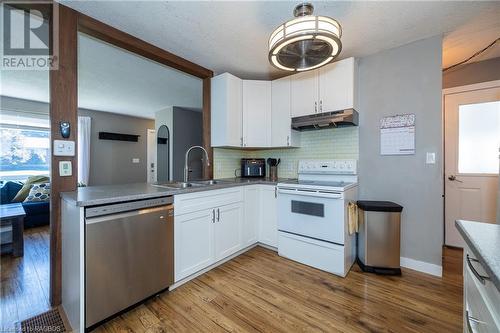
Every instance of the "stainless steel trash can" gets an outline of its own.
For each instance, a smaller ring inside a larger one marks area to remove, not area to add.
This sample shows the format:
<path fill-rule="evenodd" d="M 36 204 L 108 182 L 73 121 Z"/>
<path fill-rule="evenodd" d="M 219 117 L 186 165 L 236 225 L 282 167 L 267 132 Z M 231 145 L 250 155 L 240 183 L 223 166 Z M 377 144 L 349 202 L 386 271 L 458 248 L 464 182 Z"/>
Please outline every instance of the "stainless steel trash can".
<path fill-rule="evenodd" d="M 358 201 L 357 204 L 359 209 L 358 222 L 357 249 L 357 260 L 358 264 L 363 271 L 384 274 L 401 275 L 400 262 L 400 230 L 401 214 L 403 207 L 395 203 L 387 201 Z"/>

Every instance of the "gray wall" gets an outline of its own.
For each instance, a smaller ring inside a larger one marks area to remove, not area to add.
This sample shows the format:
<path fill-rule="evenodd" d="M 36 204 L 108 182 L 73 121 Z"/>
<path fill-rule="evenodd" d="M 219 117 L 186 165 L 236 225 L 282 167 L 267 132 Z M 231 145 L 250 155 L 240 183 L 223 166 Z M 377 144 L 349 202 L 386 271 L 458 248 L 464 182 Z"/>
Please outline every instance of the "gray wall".
<path fill-rule="evenodd" d="M 494 58 L 457 67 L 456 69 L 451 69 L 443 74 L 443 88 L 448 88 L 489 81 L 500 80 L 500 57 Z"/>
<path fill-rule="evenodd" d="M 202 115 L 201 110 L 194 111 L 196 110 L 178 107 L 173 107 L 173 157 L 172 161 L 173 173 L 173 180 L 183 180 L 183 174 L 185 155 L 186 151 L 192 146 L 197 145 L 202 145 L 202 134 L 203 130 L 202 125 Z M 189 175 L 189 180 L 197 180 L 202 179 L 202 163 L 201 159 L 203 155 L 201 150 L 197 149 L 190 152 L 189 161 L 190 170 L 192 170 Z"/>
<path fill-rule="evenodd" d="M 403 206 L 401 238 L 401 256 L 441 266 L 441 256 L 443 240 L 442 157 L 442 135 L 441 102 L 442 76 L 441 70 L 442 50 L 442 37 L 434 37 L 397 48 L 385 51 L 360 59 L 359 77 L 360 87 L 360 100 L 359 155 L 360 198 L 370 200 L 387 200 L 397 202 Z M 404 156 L 381 156 L 379 125 L 380 117 L 407 113 L 416 113 L 416 154 Z M 426 152 L 436 152 L 436 164 L 430 165 L 425 164 Z"/>
<path fill-rule="evenodd" d="M 78 116 L 88 116 L 92 118 L 91 125 L 90 177 L 89 182 L 90 186 L 98 185 L 119 184 L 139 182 L 146 182 L 147 178 L 146 162 L 147 152 L 147 129 L 155 129 L 154 120 L 121 115 L 112 113 L 88 110 L 84 109 L 79 109 Z M 128 142 L 108 140 L 99 140 L 98 135 L 100 131 L 140 135 L 138 142 Z M 140 158 L 140 163 L 132 163 L 132 158 Z"/>

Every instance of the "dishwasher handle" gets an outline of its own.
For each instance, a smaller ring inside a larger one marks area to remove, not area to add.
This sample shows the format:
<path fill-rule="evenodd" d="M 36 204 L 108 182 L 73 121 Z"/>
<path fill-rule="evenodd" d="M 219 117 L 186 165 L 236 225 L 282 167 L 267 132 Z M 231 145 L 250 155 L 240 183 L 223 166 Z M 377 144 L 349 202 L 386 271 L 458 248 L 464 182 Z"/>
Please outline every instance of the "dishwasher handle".
<path fill-rule="evenodd" d="M 164 219 L 166 221 L 173 219 L 173 205 L 168 205 L 166 206 L 162 206 L 151 208 L 142 209 L 133 211 L 125 212 L 93 217 L 87 217 L 85 221 L 86 224 L 90 224 L 97 223 L 118 219 L 125 218 L 158 212 L 162 211 L 166 212 L 165 216 L 161 214 L 160 219 Z"/>

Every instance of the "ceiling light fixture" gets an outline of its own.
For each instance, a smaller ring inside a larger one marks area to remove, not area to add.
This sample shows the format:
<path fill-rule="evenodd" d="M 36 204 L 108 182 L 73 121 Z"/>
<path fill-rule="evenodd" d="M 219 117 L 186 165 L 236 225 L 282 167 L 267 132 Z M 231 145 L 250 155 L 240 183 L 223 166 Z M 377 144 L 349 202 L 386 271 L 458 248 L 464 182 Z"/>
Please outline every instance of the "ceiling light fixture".
<path fill-rule="evenodd" d="M 335 20 L 329 17 L 321 16 L 312 16 L 314 8 L 311 3 L 303 3 L 296 6 L 294 10 L 294 15 L 296 18 L 282 24 L 270 35 L 269 42 L 269 60 L 273 66 L 279 69 L 289 71 L 305 71 L 317 68 L 327 64 L 337 57 L 341 51 L 342 45 L 340 40 L 342 33 L 341 25 Z"/>

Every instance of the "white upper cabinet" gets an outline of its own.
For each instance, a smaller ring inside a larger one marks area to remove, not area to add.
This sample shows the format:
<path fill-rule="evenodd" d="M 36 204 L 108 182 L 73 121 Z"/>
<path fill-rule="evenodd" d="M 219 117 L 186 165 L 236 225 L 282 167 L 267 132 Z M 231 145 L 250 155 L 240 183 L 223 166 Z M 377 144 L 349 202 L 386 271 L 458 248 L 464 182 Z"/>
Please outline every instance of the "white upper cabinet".
<path fill-rule="evenodd" d="M 228 73 L 224 73 L 211 79 L 211 145 L 214 147 L 223 147 L 225 146 L 238 147 L 242 146 L 242 79 Z"/>
<path fill-rule="evenodd" d="M 291 76 L 291 116 L 295 117 L 319 113 L 343 110 L 352 108 L 357 110 L 357 61 L 353 58 L 348 58 L 322 67 L 316 70 L 301 73 Z"/>
<path fill-rule="evenodd" d="M 318 71 L 316 70 L 309 71 L 304 72 L 291 76 L 291 116 L 295 117 L 318 113 Z"/>
<path fill-rule="evenodd" d="M 271 147 L 271 81 L 243 80 L 243 90 L 242 94 L 243 106 L 243 147 Z"/>
<path fill-rule="evenodd" d="M 356 96 L 357 86 L 357 66 L 354 58 L 348 58 L 323 67 L 319 69 L 319 108 L 318 112 L 326 112 L 342 110 L 354 108 L 357 109 L 357 100 Z"/>
<path fill-rule="evenodd" d="M 271 147 L 287 147 L 291 146 L 296 147 L 300 146 L 300 137 L 298 132 L 291 129 L 291 77 L 286 77 L 272 81 L 272 98 L 271 143 Z"/>

